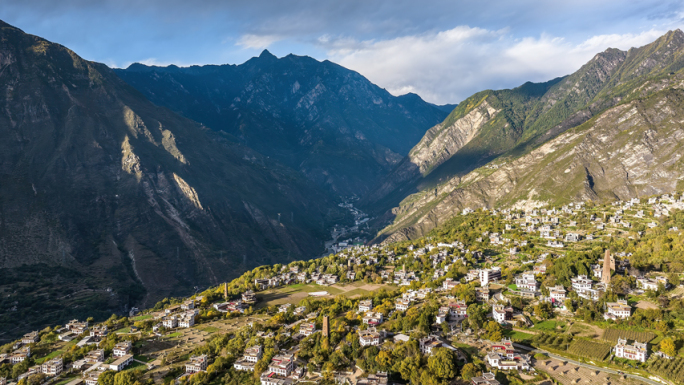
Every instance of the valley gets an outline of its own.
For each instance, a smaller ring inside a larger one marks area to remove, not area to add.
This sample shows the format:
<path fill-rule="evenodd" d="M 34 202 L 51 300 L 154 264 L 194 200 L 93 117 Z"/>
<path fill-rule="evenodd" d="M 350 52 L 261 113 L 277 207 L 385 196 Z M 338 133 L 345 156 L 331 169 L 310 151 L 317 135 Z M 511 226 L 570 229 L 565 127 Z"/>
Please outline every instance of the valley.
<path fill-rule="evenodd" d="M 424 56 L 420 77 L 403 55 L 422 56 L 421 40 L 468 41 L 460 49 L 493 49 L 470 38 L 506 40 L 508 32 L 465 27 L 399 39 L 407 48 L 384 51 L 383 62 L 415 83 L 370 70 L 368 79 L 354 69 L 375 67 L 369 55 L 397 42 L 327 35 L 301 37 L 298 43 L 348 66 L 293 53 L 280 55 L 288 36 L 228 36 L 219 46 L 232 47 L 220 56 L 242 64 L 178 65 L 136 52 L 138 62 L 106 60 L 109 65 L 85 59 L 69 48 L 0 21 L 0 372 L 0 385 L 393 385 L 547 385 L 622 384 L 676 385 L 684 382 L 684 32 L 676 28 L 627 36 L 639 47 L 605 48 L 618 34 L 587 40 L 568 54 L 592 50 L 565 75 L 547 70 L 514 88 L 472 89 L 473 69 L 448 74 L 471 88 L 458 104 L 430 103 L 459 93 L 442 90 L 425 68 L 455 61 L 445 49 L 437 58 Z M 528 65 L 526 76 L 542 67 L 506 48 L 507 71 Z M 422 97 L 412 92 L 429 83 L 436 87 Z M 516 39 L 514 48 L 546 40 Z M 191 36 L 195 28 L 177 29 Z"/>

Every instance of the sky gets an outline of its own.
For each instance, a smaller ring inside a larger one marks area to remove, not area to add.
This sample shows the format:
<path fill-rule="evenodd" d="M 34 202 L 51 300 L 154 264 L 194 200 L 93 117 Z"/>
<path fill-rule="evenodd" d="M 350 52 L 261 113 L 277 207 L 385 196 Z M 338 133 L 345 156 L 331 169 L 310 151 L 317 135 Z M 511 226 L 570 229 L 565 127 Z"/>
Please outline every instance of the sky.
<path fill-rule="evenodd" d="M 0 19 L 27 32 L 67 46 L 85 59 L 102 62 L 112 67 L 125 67 L 134 62 L 159 65 L 239 64 L 267 49 L 278 57 L 292 53 L 335 62 L 358 72 L 396 96 L 413 91 L 431 103 L 456 103 L 481 90 L 517 87 L 527 81 L 545 81 L 574 72 L 597 53 L 609 48 L 627 49 L 648 44 L 669 30 L 684 27 L 684 1 L 582 0 L 573 1 L 535 0 L 273 0 L 2 0 Z"/>

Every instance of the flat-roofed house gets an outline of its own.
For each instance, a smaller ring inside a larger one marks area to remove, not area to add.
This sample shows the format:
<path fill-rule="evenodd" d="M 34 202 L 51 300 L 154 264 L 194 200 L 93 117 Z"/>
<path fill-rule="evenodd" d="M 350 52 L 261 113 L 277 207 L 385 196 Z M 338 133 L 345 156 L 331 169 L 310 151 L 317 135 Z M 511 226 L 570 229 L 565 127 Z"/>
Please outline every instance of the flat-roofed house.
<path fill-rule="evenodd" d="M 56 376 L 60 374 L 63 370 L 63 361 L 61 357 L 57 357 L 47 361 L 42 364 L 41 369 L 42 373 L 48 376 Z"/>
<path fill-rule="evenodd" d="M 199 356 L 192 356 L 189 361 L 185 366 L 185 370 L 187 374 L 192 374 L 200 372 L 206 371 L 208 364 L 208 355 L 201 355 Z"/>
<path fill-rule="evenodd" d="M 113 351 L 113 356 L 118 357 L 122 357 L 130 354 L 132 347 L 132 345 L 130 341 L 124 341 L 119 343 L 118 343 L 114 346 Z"/>
<path fill-rule="evenodd" d="M 311 322 L 305 322 L 301 324 L 300 323 L 299 333 L 305 336 L 309 336 L 313 334 L 316 330 L 315 323 Z"/>
<path fill-rule="evenodd" d="M 294 355 L 290 353 L 285 353 L 283 354 L 279 354 L 273 357 L 270 364 L 268 370 L 272 373 L 285 377 L 289 376 L 294 369 Z"/>
<path fill-rule="evenodd" d="M 38 342 L 39 340 L 39 332 L 37 331 L 33 331 L 33 332 L 25 334 L 22 338 L 21 342 L 26 345 L 27 345 Z"/>
<path fill-rule="evenodd" d="M 382 344 L 382 334 L 377 331 L 375 327 L 364 330 L 359 330 L 359 341 L 361 346 L 376 346 Z"/>
<path fill-rule="evenodd" d="M 605 304 L 606 308 L 606 312 L 604 314 L 604 319 L 608 320 L 610 319 L 614 320 L 619 319 L 628 319 L 631 315 L 631 306 L 624 300 L 619 300 L 616 302 L 609 302 Z"/>
<path fill-rule="evenodd" d="M 110 370 L 117 371 L 121 371 L 133 361 L 133 355 L 127 354 L 128 355 L 121 356 L 113 362 L 108 365 Z"/>
<path fill-rule="evenodd" d="M 359 312 L 367 312 L 372 310 L 373 308 L 373 303 L 372 299 L 367 299 L 369 300 L 364 300 L 360 301 L 359 306 Z"/>

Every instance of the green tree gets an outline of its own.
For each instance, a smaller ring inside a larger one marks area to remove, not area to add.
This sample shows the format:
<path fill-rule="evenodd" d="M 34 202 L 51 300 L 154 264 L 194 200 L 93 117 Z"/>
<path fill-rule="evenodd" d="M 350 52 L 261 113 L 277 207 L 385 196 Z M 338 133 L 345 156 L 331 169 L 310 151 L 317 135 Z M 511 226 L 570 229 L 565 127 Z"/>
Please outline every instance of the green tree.
<path fill-rule="evenodd" d="M 564 303 L 567 310 L 574 313 L 575 310 L 574 307 L 572 299 L 566 299 L 565 303 Z"/>
<path fill-rule="evenodd" d="M 480 375 L 480 373 L 477 367 L 472 363 L 468 363 L 463 366 L 461 373 L 461 377 L 466 381 L 470 381 L 473 377 L 476 377 Z"/>
<path fill-rule="evenodd" d="M 499 323 L 495 321 L 489 321 L 486 326 L 487 334 L 489 340 L 494 342 L 499 341 L 502 339 L 503 335 L 503 329 Z"/>
<path fill-rule="evenodd" d="M 455 362 L 455 355 L 451 350 L 444 348 L 437 348 L 433 354 L 428 359 L 428 369 L 434 376 L 442 380 L 447 380 L 453 378 L 457 375 L 457 368 Z"/>
<path fill-rule="evenodd" d="M 105 371 L 105 372 L 101 374 L 98 378 L 98 385 L 114 385 L 115 373 L 116 372 L 110 371 Z"/>
<path fill-rule="evenodd" d="M 540 318 L 545 320 L 553 317 L 553 309 L 551 304 L 547 302 L 541 302 L 534 306 L 534 312 L 536 316 Z"/>

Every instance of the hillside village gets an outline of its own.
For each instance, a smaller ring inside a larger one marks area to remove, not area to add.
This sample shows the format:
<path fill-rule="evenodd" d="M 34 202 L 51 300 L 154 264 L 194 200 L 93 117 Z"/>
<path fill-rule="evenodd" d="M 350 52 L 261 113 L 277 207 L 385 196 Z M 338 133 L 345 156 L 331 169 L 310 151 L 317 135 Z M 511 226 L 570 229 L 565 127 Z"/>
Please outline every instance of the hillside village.
<path fill-rule="evenodd" d="M 684 263 L 684 195 L 673 194 L 602 205 L 591 202 L 528 210 L 466 210 L 422 239 L 397 243 L 345 247 L 336 254 L 313 260 L 257 268 L 232 281 L 186 299 L 167 299 L 146 310 L 133 309 L 127 317 L 113 316 L 106 321 L 78 320 L 30 333 L 0 349 L 0 384 L 206 384 L 252 384 L 275 385 L 329 383 L 373 385 L 399 383 L 424 384 L 470 383 L 480 385 L 536 383 L 589 384 L 684 383 L 684 288 L 681 283 Z"/>

